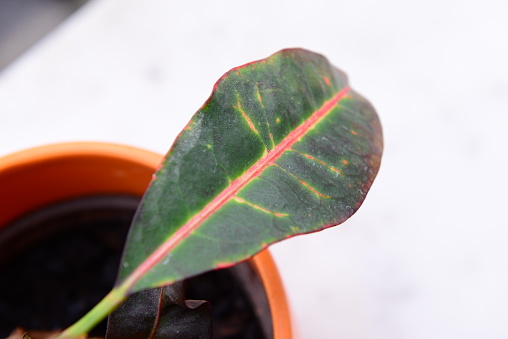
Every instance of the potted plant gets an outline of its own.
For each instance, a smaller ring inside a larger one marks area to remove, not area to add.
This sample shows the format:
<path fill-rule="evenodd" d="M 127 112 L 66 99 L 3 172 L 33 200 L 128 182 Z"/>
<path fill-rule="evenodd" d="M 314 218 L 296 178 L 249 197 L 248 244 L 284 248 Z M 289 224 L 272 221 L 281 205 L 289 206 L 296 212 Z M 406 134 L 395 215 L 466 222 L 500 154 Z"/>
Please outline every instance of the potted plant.
<path fill-rule="evenodd" d="M 76 338 L 85 335 L 102 319 L 116 309 L 110 317 L 108 336 L 112 338 L 125 336 L 124 330 L 148 313 L 155 315 L 144 323 L 141 337 L 164 337 L 167 329 L 175 328 L 174 318 L 166 316 L 174 304 L 197 311 L 203 303 L 185 303 L 178 282 L 211 270 L 231 267 L 252 257 L 270 244 L 295 235 L 321 230 L 344 222 L 360 207 L 378 171 L 382 150 L 382 139 L 380 123 L 372 106 L 348 86 L 346 76 L 320 55 L 299 48 L 279 52 L 266 59 L 232 69 L 218 80 L 211 96 L 183 130 L 153 176 L 133 219 L 125 246 L 115 287 L 83 318 L 57 336 L 61 338 Z M 192 327 L 197 328 L 208 320 L 196 322 Z M 274 338 L 284 337 L 275 333 Z"/>

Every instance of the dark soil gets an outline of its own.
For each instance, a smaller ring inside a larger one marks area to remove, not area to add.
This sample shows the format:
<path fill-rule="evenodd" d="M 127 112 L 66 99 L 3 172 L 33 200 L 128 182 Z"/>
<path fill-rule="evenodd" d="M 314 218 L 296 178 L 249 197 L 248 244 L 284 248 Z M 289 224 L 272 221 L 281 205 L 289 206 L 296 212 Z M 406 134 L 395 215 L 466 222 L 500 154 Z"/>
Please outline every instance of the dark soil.
<path fill-rule="evenodd" d="M 38 212 L 5 228 L 0 237 L 0 338 L 7 337 L 15 327 L 36 330 L 59 330 L 71 325 L 107 294 L 114 284 L 124 242 L 130 222 L 138 202 L 135 197 L 107 197 L 85 198 L 73 202 L 60 204 Z M 235 270 L 222 270 L 208 273 L 188 280 L 186 298 L 207 300 L 211 302 L 214 319 L 214 338 L 229 338 L 259 339 L 271 337 L 271 326 L 262 325 L 254 313 L 260 307 L 253 307 L 250 296 L 235 277 Z M 94 336 L 104 336 L 107 322 L 103 322 L 90 334 Z M 14 226 L 23 230 L 18 233 L 13 233 Z"/>

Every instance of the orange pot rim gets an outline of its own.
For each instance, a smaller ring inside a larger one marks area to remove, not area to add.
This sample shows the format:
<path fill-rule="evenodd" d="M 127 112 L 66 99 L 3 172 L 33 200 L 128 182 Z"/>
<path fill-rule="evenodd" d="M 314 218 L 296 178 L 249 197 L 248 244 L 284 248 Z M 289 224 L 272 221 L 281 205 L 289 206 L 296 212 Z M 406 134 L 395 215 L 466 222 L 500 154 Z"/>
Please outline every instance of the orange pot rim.
<path fill-rule="evenodd" d="M 66 177 L 59 171 L 67 166 L 80 169 L 82 164 L 79 160 L 96 162 L 100 167 L 109 163 L 112 175 L 126 175 L 113 172 L 116 166 L 123 164 L 129 168 L 131 174 L 145 177 L 140 183 L 136 183 L 125 191 L 141 196 L 147 184 L 146 176 L 154 172 L 158 167 L 162 158 L 160 154 L 134 147 L 118 144 L 98 142 L 71 142 L 46 145 L 16 152 L 0 158 L 0 204 L 12 203 L 12 198 L 18 190 L 19 182 L 23 183 L 29 176 L 33 177 L 35 169 L 37 174 L 50 175 L 60 178 Z M 275 339 L 289 339 L 293 337 L 288 303 L 279 273 L 271 255 L 267 249 L 255 255 L 251 260 L 254 268 L 258 273 L 264 285 L 271 311 Z M 73 192 L 72 182 L 57 187 L 56 191 L 62 190 L 62 192 L 50 192 L 50 198 L 28 199 L 26 194 L 19 198 L 24 204 L 19 211 L 14 211 L 10 217 L 4 219 L 0 218 L 0 227 L 15 217 L 19 217 L 21 212 L 31 211 L 46 204 L 54 203 L 63 198 L 70 198 L 85 189 L 88 194 L 90 187 L 84 186 L 77 187 Z M 115 193 L 116 181 L 109 178 L 102 183 L 107 186 L 103 193 L 114 190 L 110 193 Z M 92 188 L 92 192 L 100 193 L 101 189 Z M 70 189 L 70 197 L 63 191 Z M 20 180 L 12 185 L 13 180 Z M 7 184 L 12 184 L 10 190 Z"/>
<path fill-rule="evenodd" d="M 161 155 L 150 151 L 130 146 L 120 144 L 101 142 L 68 142 L 66 143 L 58 143 L 39 146 L 19 151 L 0 157 L 0 172 L 10 169 L 22 166 L 26 166 L 46 161 L 49 159 L 73 156 L 81 156 L 88 155 L 110 157 L 120 158 L 137 162 L 147 166 L 156 168 L 161 160 Z"/>

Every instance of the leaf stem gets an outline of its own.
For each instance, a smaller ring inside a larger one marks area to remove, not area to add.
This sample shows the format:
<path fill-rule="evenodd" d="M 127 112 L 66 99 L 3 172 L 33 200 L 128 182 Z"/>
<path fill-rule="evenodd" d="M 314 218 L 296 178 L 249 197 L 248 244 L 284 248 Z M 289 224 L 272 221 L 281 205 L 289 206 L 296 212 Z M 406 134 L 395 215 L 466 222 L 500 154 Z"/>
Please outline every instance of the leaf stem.
<path fill-rule="evenodd" d="M 123 285 L 113 289 L 91 310 L 80 319 L 55 338 L 56 339 L 65 339 L 78 338 L 86 334 L 124 301 L 127 296 L 127 288 Z"/>

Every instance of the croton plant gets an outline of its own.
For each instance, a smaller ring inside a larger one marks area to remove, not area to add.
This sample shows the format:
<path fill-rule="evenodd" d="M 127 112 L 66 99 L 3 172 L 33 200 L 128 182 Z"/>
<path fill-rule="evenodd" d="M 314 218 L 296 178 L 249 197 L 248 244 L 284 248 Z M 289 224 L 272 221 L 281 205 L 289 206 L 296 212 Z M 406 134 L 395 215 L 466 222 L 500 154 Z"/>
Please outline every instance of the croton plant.
<path fill-rule="evenodd" d="M 195 114 L 176 140 L 154 175 L 133 220 L 119 269 L 117 284 L 101 302 L 79 321 L 60 334 L 58 338 L 80 338 L 124 302 L 109 318 L 108 337 L 117 338 L 139 318 L 140 324 L 147 308 L 163 304 L 182 303 L 178 282 L 206 271 L 228 267 L 244 261 L 271 244 L 296 235 L 318 231 L 340 224 L 352 216 L 362 203 L 379 169 L 383 145 L 380 122 L 371 104 L 349 87 L 346 75 L 328 62 L 323 56 L 301 49 L 286 49 L 266 58 L 230 70 L 217 81 L 209 98 Z M 164 337 L 173 320 L 161 312 L 155 322 L 152 318 L 140 332 L 139 337 Z"/>

